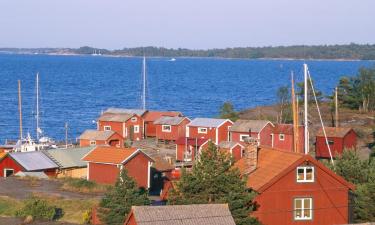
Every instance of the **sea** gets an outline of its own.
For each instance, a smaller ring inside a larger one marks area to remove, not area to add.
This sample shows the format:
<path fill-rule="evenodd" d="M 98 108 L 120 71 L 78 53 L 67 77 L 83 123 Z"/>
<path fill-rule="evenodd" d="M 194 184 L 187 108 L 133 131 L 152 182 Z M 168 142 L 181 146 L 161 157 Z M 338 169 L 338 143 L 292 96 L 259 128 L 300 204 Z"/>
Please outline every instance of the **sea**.
<path fill-rule="evenodd" d="M 0 145 L 7 140 L 16 140 L 19 135 L 18 90 L 17 80 L 21 81 L 22 108 L 23 120 L 23 133 L 29 132 L 34 138 L 36 134 L 36 73 L 39 73 L 40 99 L 40 124 L 44 134 L 57 140 L 63 140 L 65 136 L 65 124 L 68 123 L 68 137 L 72 142 L 86 129 L 96 129 L 95 121 L 101 112 L 110 107 L 133 108 L 142 108 L 142 58 L 130 57 L 82 56 L 39 55 L 0 54 Z M 206 58 L 176 58 L 175 62 L 168 58 L 147 58 L 146 63 L 147 78 L 146 87 L 146 106 L 148 110 L 163 110 L 180 111 L 185 115 L 191 118 L 200 117 L 218 117 L 220 105 L 229 100 L 238 111 L 257 106 L 274 104 L 277 100 L 276 95 L 277 89 L 282 86 L 290 86 L 290 75 L 292 70 L 297 81 L 303 81 L 303 62 L 307 63 L 316 88 L 326 95 L 331 95 L 341 76 L 353 76 L 357 74 L 359 68 L 373 66 L 375 61 L 279 60 L 258 60 L 236 59 Z"/>

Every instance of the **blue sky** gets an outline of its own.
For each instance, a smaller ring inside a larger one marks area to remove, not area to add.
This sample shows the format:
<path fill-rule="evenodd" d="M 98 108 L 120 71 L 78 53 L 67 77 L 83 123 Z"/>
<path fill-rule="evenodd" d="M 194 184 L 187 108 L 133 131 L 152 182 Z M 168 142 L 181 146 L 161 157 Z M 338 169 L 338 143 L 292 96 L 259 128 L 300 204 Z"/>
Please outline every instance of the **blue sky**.
<path fill-rule="evenodd" d="M 116 49 L 125 47 L 152 46 L 199 49 L 233 47 L 308 44 L 320 44 L 375 43 L 375 0 L 230 0 L 136 0 L 132 1 L 122 0 L 0 0 L 0 47 L 78 47 L 86 45 L 103 48 Z"/>

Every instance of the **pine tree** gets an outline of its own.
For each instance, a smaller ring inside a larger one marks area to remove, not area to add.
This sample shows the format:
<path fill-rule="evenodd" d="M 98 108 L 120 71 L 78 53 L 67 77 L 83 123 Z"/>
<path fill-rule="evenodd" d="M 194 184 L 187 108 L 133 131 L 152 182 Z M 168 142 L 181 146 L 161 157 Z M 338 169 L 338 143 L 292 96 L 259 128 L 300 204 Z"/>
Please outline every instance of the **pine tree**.
<path fill-rule="evenodd" d="M 122 169 L 116 182 L 115 186 L 108 191 L 103 198 L 100 203 L 99 217 L 105 224 L 114 225 L 122 225 L 127 216 L 131 209 L 131 206 L 144 205 L 149 205 L 150 203 L 146 190 L 142 188 L 138 188 L 136 183 L 134 179 L 128 176 L 126 169 Z"/>
<path fill-rule="evenodd" d="M 241 178 L 239 170 L 232 167 L 233 161 L 229 155 L 217 149 L 215 145 L 210 143 L 208 148 L 201 153 L 200 160 L 196 161 L 191 172 L 184 171 L 183 169 L 181 179 L 176 183 L 175 188 L 170 194 L 168 204 L 196 204 L 219 203 L 227 203 L 237 225 L 259 224 L 257 220 L 249 216 L 254 208 L 252 200 L 254 198 L 255 194 L 247 189 L 245 180 Z"/>
<path fill-rule="evenodd" d="M 230 119 L 231 121 L 235 121 L 239 118 L 238 114 L 234 109 L 233 104 L 230 102 L 226 102 L 221 106 L 220 111 L 220 118 L 225 119 Z"/>

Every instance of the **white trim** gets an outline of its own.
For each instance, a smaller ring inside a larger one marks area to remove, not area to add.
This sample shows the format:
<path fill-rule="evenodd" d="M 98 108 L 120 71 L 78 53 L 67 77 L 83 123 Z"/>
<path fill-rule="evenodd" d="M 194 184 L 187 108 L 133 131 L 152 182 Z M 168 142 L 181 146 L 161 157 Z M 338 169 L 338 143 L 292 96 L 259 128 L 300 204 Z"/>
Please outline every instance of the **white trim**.
<path fill-rule="evenodd" d="M 218 129 L 220 127 L 227 122 L 230 122 L 232 126 L 234 123 L 235 122 L 230 121 L 232 120 L 226 119 L 225 121 L 217 126 Z"/>
<path fill-rule="evenodd" d="M 219 135 L 219 132 L 218 134 L 219 130 L 218 129 L 220 128 L 215 128 L 216 130 L 215 140 L 216 138 L 215 142 L 217 146 L 219 143 L 219 139 L 218 141 L 219 137 L 218 139 Z"/>
<path fill-rule="evenodd" d="M 111 126 L 109 125 L 105 125 L 104 127 L 103 125 L 103 130 L 106 131 L 111 131 Z M 108 128 L 109 128 L 109 129 L 108 130 Z"/>
<path fill-rule="evenodd" d="M 134 124 L 133 129 L 134 134 L 138 134 L 140 131 L 140 126 L 139 125 L 135 125 Z M 137 128 L 137 129 L 136 130 L 136 128 Z"/>
<path fill-rule="evenodd" d="M 296 168 L 296 179 L 297 183 L 311 183 L 315 181 L 315 170 L 313 166 L 300 166 Z M 306 175 L 307 177 L 307 169 L 312 169 L 312 178 L 311 180 L 307 180 Z M 298 179 L 298 173 L 299 175 L 298 171 L 299 169 L 303 169 L 304 170 L 303 175 L 303 179 Z"/>
<path fill-rule="evenodd" d="M 150 188 L 150 184 L 151 172 L 151 161 L 148 161 L 148 172 L 147 179 L 148 177 L 147 184 L 147 188 L 149 189 Z"/>
<path fill-rule="evenodd" d="M 96 140 L 90 140 L 90 144 L 89 142 L 90 146 L 95 146 L 96 144 Z"/>
<path fill-rule="evenodd" d="M 122 135 L 125 139 L 126 135 L 126 124 L 127 123 L 123 122 L 123 126 L 122 133 L 123 133 Z"/>
<path fill-rule="evenodd" d="M 171 133 L 172 131 L 172 126 L 170 125 L 162 125 L 162 132 Z M 167 127 L 170 129 L 165 129 Z"/>
<path fill-rule="evenodd" d="M 130 121 L 131 119 L 131 122 L 137 122 L 138 118 L 136 116 L 132 116 L 134 117 L 131 117 Z"/>
<path fill-rule="evenodd" d="M 242 138 L 245 137 L 250 138 L 250 135 L 248 134 L 240 134 L 240 137 L 239 135 L 240 138 L 238 139 L 241 139 L 239 140 L 243 142 L 246 141 Z"/>
<path fill-rule="evenodd" d="M 208 128 L 206 127 L 197 127 L 197 133 L 200 134 L 207 134 L 208 132 Z M 201 129 L 205 129 L 205 132 L 201 131 Z"/>
<path fill-rule="evenodd" d="M 294 198 L 294 203 L 293 201 L 294 207 L 293 205 L 294 212 L 294 216 L 293 214 L 294 220 L 298 221 L 305 220 L 312 220 L 313 218 L 313 208 L 312 210 L 313 204 L 313 199 L 310 197 L 301 197 L 297 198 Z M 301 205 L 301 208 L 296 209 L 296 202 L 299 201 L 300 201 Z M 304 215 L 305 210 L 309 210 L 310 215 L 308 217 Z M 300 210 L 301 212 L 301 217 L 296 217 L 297 210 Z M 305 200 L 309 200 L 309 204 L 306 208 L 304 204 Z"/>
<path fill-rule="evenodd" d="M 90 167 L 89 166 L 90 162 L 87 162 L 87 168 L 86 175 L 87 173 L 86 178 L 88 181 L 89 179 L 89 173 Z"/>
<path fill-rule="evenodd" d="M 271 146 L 273 149 L 274 145 L 274 133 L 271 133 Z"/>
<path fill-rule="evenodd" d="M 14 175 L 14 169 L 10 168 L 4 168 L 4 177 L 8 177 L 6 175 L 6 171 L 9 171 L 7 170 L 12 171 L 13 171 L 12 175 Z"/>
<path fill-rule="evenodd" d="M 281 141 L 285 141 L 285 134 L 280 133 L 279 136 L 279 140 Z"/>
<path fill-rule="evenodd" d="M 186 126 L 185 129 L 185 133 L 186 133 L 185 135 L 188 139 L 189 135 L 189 130 L 190 132 L 189 126 Z"/>

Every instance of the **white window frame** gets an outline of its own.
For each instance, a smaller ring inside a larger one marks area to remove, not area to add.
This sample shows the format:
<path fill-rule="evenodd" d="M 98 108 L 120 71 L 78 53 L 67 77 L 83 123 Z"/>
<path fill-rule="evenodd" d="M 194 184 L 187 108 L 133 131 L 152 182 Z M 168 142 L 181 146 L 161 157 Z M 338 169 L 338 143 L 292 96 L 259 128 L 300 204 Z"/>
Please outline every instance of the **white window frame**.
<path fill-rule="evenodd" d="M 138 125 L 134 125 L 134 128 L 133 129 L 134 133 L 139 133 L 140 131 L 140 126 Z"/>
<path fill-rule="evenodd" d="M 246 134 L 240 134 L 240 141 L 244 142 L 245 141 L 244 138 L 250 138 L 250 135 Z"/>
<path fill-rule="evenodd" d="M 5 172 L 9 171 L 13 171 L 12 175 L 14 175 L 14 169 L 10 168 L 4 168 L 4 172 L 3 170 L 4 174 L 4 176 L 5 178 L 7 173 Z"/>
<path fill-rule="evenodd" d="M 313 199 L 310 197 L 300 197 L 298 198 L 294 198 L 294 220 L 300 221 L 301 220 L 312 220 L 313 218 Z M 305 210 L 309 210 L 310 212 L 310 216 L 305 216 L 304 214 Z M 296 208 L 297 205 L 297 201 L 301 201 L 301 208 Z M 297 217 L 297 211 L 301 210 L 301 217 Z M 305 200 L 309 200 L 309 205 L 307 206 L 304 205 L 305 201 Z"/>
<path fill-rule="evenodd" d="M 96 145 L 96 140 L 90 140 L 90 146 L 92 146 Z"/>
<path fill-rule="evenodd" d="M 106 125 L 105 127 L 104 125 L 104 131 L 111 131 L 111 126 Z"/>
<path fill-rule="evenodd" d="M 132 117 L 131 120 L 131 122 L 137 122 L 137 117 Z"/>
<path fill-rule="evenodd" d="M 279 139 L 280 141 L 284 141 L 285 139 L 285 134 L 279 134 Z"/>
<path fill-rule="evenodd" d="M 204 127 L 198 127 L 198 133 L 201 134 L 207 134 L 208 128 Z M 204 130 L 206 131 L 201 131 Z"/>
<path fill-rule="evenodd" d="M 313 166 L 299 166 L 298 168 L 297 166 L 296 173 L 296 179 L 297 183 L 311 183 L 315 181 L 315 170 Z M 307 180 L 307 169 L 312 169 L 312 178 L 311 180 Z M 303 179 L 299 179 L 299 170 L 302 169 L 303 169 L 304 173 L 303 171 Z"/>
<path fill-rule="evenodd" d="M 162 125 L 162 132 L 166 132 L 170 133 L 172 129 L 171 125 Z"/>

